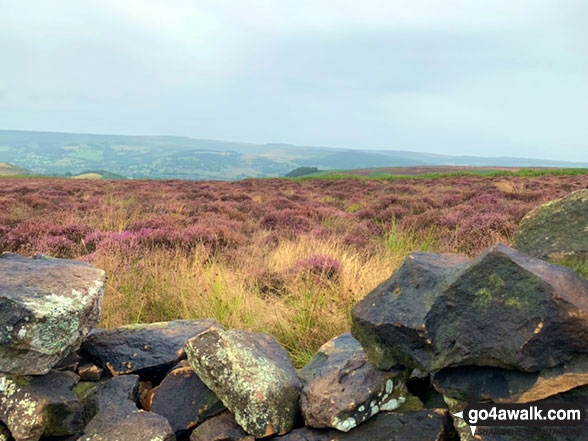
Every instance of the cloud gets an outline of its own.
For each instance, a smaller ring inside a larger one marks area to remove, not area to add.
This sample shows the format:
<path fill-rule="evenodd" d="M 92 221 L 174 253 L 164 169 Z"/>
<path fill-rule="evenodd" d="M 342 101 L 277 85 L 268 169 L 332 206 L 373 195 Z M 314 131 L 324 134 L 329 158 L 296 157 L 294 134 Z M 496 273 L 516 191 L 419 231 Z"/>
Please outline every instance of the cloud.
<path fill-rule="evenodd" d="M 537 156 L 560 159 L 585 159 L 587 147 L 582 119 L 588 109 L 588 33 L 585 29 L 588 7 L 581 0 L 447 0 L 377 1 L 289 0 L 217 1 L 110 0 L 81 2 L 70 0 L 3 1 L 0 5 L 0 117 L 5 128 L 182 135 L 246 141 L 382 148 L 400 148 L 443 153 Z"/>

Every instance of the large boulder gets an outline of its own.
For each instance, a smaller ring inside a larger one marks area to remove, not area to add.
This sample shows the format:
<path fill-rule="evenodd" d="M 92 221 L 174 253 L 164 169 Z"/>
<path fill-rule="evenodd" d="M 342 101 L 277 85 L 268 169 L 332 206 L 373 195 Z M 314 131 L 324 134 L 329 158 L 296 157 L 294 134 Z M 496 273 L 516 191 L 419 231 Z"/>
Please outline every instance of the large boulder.
<path fill-rule="evenodd" d="M 82 350 L 84 354 L 109 370 L 113 375 L 130 374 L 138 374 L 143 378 L 162 377 L 185 356 L 184 347 L 187 340 L 213 326 L 220 326 L 214 319 L 203 319 L 201 320 L 181 320 L 166 322 L 128 325 L 113 329 L 98 329 L 91 332 L 83 343 Z"/>
<path fill-rule="evenodd" d="M 361 343 L 372 362 L 381 369 L 389 369 L 397 365 L 429 367 L 432 363 L 429 339 L 425 323 L 427 315 L 440 294 L 440 286 L 444 280 L 464 267 L 467 261 L 465 256 L 450 254 L 438 254 L 419 252 L 411 254 L 393 276 L 381 284 L 354 307 L 352 312 L 353 326 L 352 333 Z"/>
<path fill-rule="evenodd" d="M 353 334 L 363 345 L 371 359 L 378 367 L 386 369 L 397 364 L 418 368 L 431 372 L 448 367 L 470 365 L 503 367 L 528 372 L 536 372 L 571 362 L 577 357 L 588 354 L 588 282 L 569 269 L 540 260 L 503 245 L 497 245 L 469 263 L 439 255 L 423 253 L 412 254 L 392 278 L 378 287 L 353 309 Z"/>
<path fill-rule="evenodd" d="M 562 199 L 555 200 L 536 208 L 523 218 L 520 224 L 520 228 L 513 241 L 514 247 L 535 257 L 552 260 L 584 259 L 588 258 L 588 189 L 577 191 Z"/>
<path fill-rule="evenodd" d="M 83 406 L 73 390 L 79 378 L 73 373 L 52 370 L 44 376 L 26 376 L 0 375 L 0 419 L 8 428 L 16 441 L 36 441 L 43 437 L 73 435 L 83 427 Z"/>
<path fill-rule="evenodd" d="M 246 432 L 258 438 L 287 433 L 293 428 L 299 412 L 299 397 L 302 384 L 286 352 L 272 335 L 241 331 L 212 328 L 187 341 L 186 348 L 189 361 L 201 380 L 214 392 L 234 415 L 237 422 Z"/>
<path fill-rule="evenodd" d="M 77 349 L 88 332 L 98 324 L 105 281 L 105 272 L 88 263 L 44 257 L 27 258 L 14 254 L 1 254 L 0 259 L 0 349 L 0 372 L 18 375 L 41 375 L 46 373 L 73 350 Z"/>
<path fill-rule="evenodd" d="M 321 430 L 309 428 L 303 428 L 295 430 L 285 436 L 276 438 L 276 441 L 385 441 L 450 441 L 454 439 L 454 431 L 447 410 L 438 409 L 403 413 L 390 412 L 380 413 L 373 418 L 348 432 L 342 432 L 335 430 Z"/>
<path fill-rule="evenodd" d="M 185 359 L 169 373 L 160 384 L 150 392 L 150 410 L 165 417 L 169 422 L 177 435 L 192 429 L 208 418 L 225 410 L 224 405 L 216 396 L 198 377 Z"/>
<path fill-rule="evenodd" d="M 334 428 L 341 431 L 347 432 L 382 411 L 395 410 L 406 402 L 408 394 L 405 383 L 407 371 L 399 370 L 383 371 L 376 369 L 358 343 L 354 343 L 348 334 L 332 340 L 323 346 L 310 364 L 310 368 L 306 370 L 308 379 L 302 391 L 300 400 L 301 410 L 307 425 L 316 428 Z M 317 369 L 318 364 L 323 366 Z"/>
<path fill-rule="evenodd" d="M 246 433 L 236 422 L 233 415 L 229 412 L 225 412 L 206 421 L 195 429 L 190 436 L 190 441 L 254 441 L 254 438 Z"/>
<path fill-rule="evenodd" d="M 87 412 L 94 415 L 84 429 L 83 435 L 78 439 L 82 441 L 175 441 L 174 431 L 166 419 L 158 414 L 137 409 L 139 377 L 135 375 L 126 375 L 112 378 L 102 383 L 92 391 L 86 399 Z"/>

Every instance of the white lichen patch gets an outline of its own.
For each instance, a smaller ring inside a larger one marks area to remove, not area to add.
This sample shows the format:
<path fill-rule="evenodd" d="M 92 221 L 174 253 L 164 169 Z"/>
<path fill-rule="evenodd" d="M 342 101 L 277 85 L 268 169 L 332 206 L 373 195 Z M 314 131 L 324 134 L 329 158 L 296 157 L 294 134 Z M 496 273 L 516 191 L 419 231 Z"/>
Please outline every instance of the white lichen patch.
<path fill-rule="evenodd" d="M 35 399 L 27 392 L 22 389 L 12 376 L 0 376 L 0 418 L 6 425 L 15 437 L 37 433 L 41 436 L 42 430 L 43 415 L 38 412 L 39 402 Z"/>
<path fill-rule="evenodd" d="M 342 421 L 337 418 L 335 418 L 332 422 L 333 427 L 338 430 L 343 432 L 347 432 L 358 425 L 358 423 L 354 418 L 350 417 Z"/>

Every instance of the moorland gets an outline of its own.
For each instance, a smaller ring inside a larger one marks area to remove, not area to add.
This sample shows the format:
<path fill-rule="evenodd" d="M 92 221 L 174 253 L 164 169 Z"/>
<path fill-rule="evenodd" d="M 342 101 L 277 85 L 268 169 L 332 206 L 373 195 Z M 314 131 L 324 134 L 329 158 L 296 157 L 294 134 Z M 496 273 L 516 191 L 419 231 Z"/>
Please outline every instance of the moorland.
<path fill-rule="evenodd" d="M 298 365 L 303 365 L 326 340 L 350 329 L 349 309 L 382 281 L 388 278 L 410 251 L 456 252 L 474 256 L 490 245 L 510 242 L 522 218 L 536 206 L 588 186 L 588 175 L 579 172 L 522 173 L 475 175 L 439 175 L 416 178 L 373 179 L 344 177 L 316 179 L 254 179 L 232 182 L 163 180 L 102 181 L 25 177 L 0 179 L 0 250 L 32 255 L 42 253 L 57 257 L 81 259 L 92 262 L 107 271 L 108 278 L 102 325 L 109 327 L 138 322 L 150 322 L 183 318 L 214 317 L 226 326 L 270 332 L 286 347 Z"/>

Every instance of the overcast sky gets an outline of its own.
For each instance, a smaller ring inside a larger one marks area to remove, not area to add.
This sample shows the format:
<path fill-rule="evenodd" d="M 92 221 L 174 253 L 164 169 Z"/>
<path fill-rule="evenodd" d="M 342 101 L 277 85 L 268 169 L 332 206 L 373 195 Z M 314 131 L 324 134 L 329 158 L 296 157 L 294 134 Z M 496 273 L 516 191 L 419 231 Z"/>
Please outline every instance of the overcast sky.
<path fill-rule="evenodd" d="M 588 0 L 204 0 L 184 1 L 162 0 L 0 0 L 0 128 L 122 134 L 163 134 L 264 143 L 279 142 L 306 145 L 409 150 L 451 154 L 504 155 L 587 161 L 588 153 Z"/>

